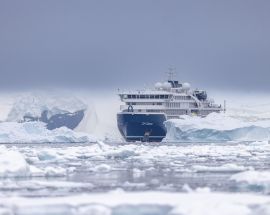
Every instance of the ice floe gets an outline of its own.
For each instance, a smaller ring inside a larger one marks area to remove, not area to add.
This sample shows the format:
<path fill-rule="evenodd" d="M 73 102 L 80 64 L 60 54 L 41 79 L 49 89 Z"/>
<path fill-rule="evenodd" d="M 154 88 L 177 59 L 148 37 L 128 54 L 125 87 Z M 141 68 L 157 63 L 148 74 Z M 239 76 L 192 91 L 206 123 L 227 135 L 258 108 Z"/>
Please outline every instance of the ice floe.
<path fill-rule="evenodd" d="M 35 162 L 31 163 L 24 157 L 28 156 L 18 151 L 19 150 L 15 147 L 8 148 L 3 145 L 1 146 L 0 147 L 0 178 L 17 177 L 57 177 L 66 176 L 68 173 L 68 169 L 64 169 L 63 167 L 55 165 L 48 165 L 40 167 L 35 166 L 36 161 L 37 162 L 43 161 L 45 160 L 35 160 Z M 59 162 L 54 160 L 53 162 Z"/>
<path fill-rule="evenodd" d="M 265 196 L 245 194 L 213 193 L 208 191 L 206 192 L 176 193 L 166 192 L 120 192 L 101 193 L 64 197 L 33 198 L 17 197 L 10 197 L 0 198 L 1 206 L 2 211 L 10 211 L 10 214 L 29 215 L 68 214 L 75 214 L 80 215 L 85 214 L 102 215 L 115 214 L 119 215 L 121 214 L 130 215 L 134 214 L 145 215 L 151 214 L 160 215 L 211 215 L 215 214 L 224 215 L 230 215 L 234 214 L 241 215 L 250 215 L 260 213 L 260 215 L 267 215 L 270 200 L 269 196 Z"/>
<path fill-rule="evenodd" d="M 86 142 L 95 142 L 98 140 L 91 135 L 84 133 L 74 131 L 65 127 L 58 128 L 53 130 L 48 130 L 43 122 L 27 122 L 23 123 L 11 122 L 2 122 L 0 125 L 0 143 L 63 143 Z"/>
<path fill-rule="evenodd" d="M 200 142 L 223 141 L 253 141 L 268 140 L 270 136 L 270 120 L 251 121 L 251 120 L 235 118 L 226 114 L 221 114 L 213 113 L 204 118 L 193 116 L 182 116 L 181 119 L 174 119 L 166 121 L 165 123 L 167 130 L 167 134 L 164 142 L 179 142 L 191 141 Z"/>
<path fill-rule="evenodd" d="M 28 164 L 23 156 L 20 152 L 12 150 L 7 150 L 5 146 L 0 146 L 0 177 L 25 177 L 30 175 L 30 168 Z"/>
<path fill-rule="evenodd" d="M 238 182 L 245 182 L 249 184 L 258 185 L 269 185 L 270 188 L 270 171 L 260 171 L 250 170 L 252 171 L 247 171 L 236 174 L 231 176 L 231 180 L 234 180 Z"/>
<path fill-rule="evenodd" d="M 191 168 L 197 172 L 240 172 L 245 170 L 252 169 L 251 167 L 240 166 L 235 164 L 225 164 L 221 166 L 205 166 L 195 165 Z"/>
<path fill-rule="evenodd" d="M 112 167 L 107 164 L 101 164 L 99 165 L 98 165 L 91 169 L 92 171 L 97 172 L 110 172 L 111 168 Z"/>

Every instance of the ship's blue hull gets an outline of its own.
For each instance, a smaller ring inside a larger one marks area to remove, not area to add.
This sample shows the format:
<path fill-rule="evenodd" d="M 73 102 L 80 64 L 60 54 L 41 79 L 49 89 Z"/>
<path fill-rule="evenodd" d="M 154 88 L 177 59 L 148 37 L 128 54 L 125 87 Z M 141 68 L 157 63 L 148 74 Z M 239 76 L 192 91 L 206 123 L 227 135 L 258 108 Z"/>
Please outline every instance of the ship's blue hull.
<path fill-rule="evenodd" d="M 118 112 L 117 117 L 118 128 L 121 134 L 125 139 L 127 141 L 139 141 L 156 142 L 160 142 L 166 135 L 166 128 L 164 124 L 166 120 L 166 116 L 163 114 L 153 114 L 131 113 L 119 113 Z"/>

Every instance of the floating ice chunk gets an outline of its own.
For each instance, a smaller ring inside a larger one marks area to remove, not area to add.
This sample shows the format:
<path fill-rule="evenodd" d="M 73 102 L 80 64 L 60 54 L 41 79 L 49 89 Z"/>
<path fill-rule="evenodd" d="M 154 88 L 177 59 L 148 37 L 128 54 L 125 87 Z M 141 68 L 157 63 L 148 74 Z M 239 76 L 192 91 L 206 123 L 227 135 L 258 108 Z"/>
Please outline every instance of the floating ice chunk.
<path fill-rule="evenodd" d="M 199 193 L 210 193 L 211 191 L 212 190 L 208 187 L 198 187 L 198 189 L 197 187 L 195 191 Z"/>
<path fill-rule="evenodd" d="M 185 115 L 180 118 L 182 119 L 174 119 L 166 121 L 165 125 L 167 129 L 167 135 L 163 142 L 192 141 L 225 141 L 242 140 L 247 141 L 264 140 L 268 140 L 270 136 L 270 120 L 250 121 L 242 119 L 237 119 L 227 115 L 223 114 L 213 113 L 204 118 Z"/>
<path fill-rule="evenodd" d="M 29 165 L 30 173 L 32 177 L 41 177 L 45 175 L 45 172 L 39 168 L 35 167 L 37 166 Z"/>
<path fill-rule="evenodd" d="M 194 192 L 193 191 L 193 190 L 188 184 L 184 184 L 182 188 L 183 190 L 184 191 L 188 193 Z"/>
<path fill-rule="evenodd" d="M 32 186 L 36 186 L 46 188 L 77 188 L 75 189 L 82 188 L 93 188 L 93 184 L 89 183 L 72 182 L 68 181 L 54 181 L 56 180 L 50 181 L 52 180 L 46 181 L 32 180 L 29 182 L 31 185 Z"/>
<path fill-rule="evenodd" d="M 43 150 L 42 150 L 38 152 L 37 153 L 37 157 L 40 158 L 38 159 L 42 161 L 49 160 L 54 160 L 52 161 L 60 160 L 61 158 L 61 157 L 57 152 L 56 150 L 50 149 L 45 149 Z"/>
<path fill-rule="evenodd" d="M 184 193 L 168 192 L 111 192 L 107 193 L 95 193 L 87 195 L 83 195 L 59 197 L 29 198 L 21 197 L 0 197 L 1 205 L 10 210 L 15 214 L 41 215 L 54 214 L 62 215 L 63 214 L 95 214 L 94 211 L 101 215 L 114 214 L 123 214 L 127 215 L 132 214 L 142 214 L 140 215 L 150 214 L 191 215 L 212 215 L 216 214 L 223 215 L 233 215 L 231 214 L 244 215 L 254 214 L 260 209 L 262 215 L 266 215 L 267 210 L 265 210 L 269 204 L 270 198 L 269 196 L 265 196 L 250 194 L 199 192 Z"/>
<path fill-rule="evenodd" d="M 29 166 L 24 157 L 21 153 L 13 150 L 8 149 L 4 146 L 0 146 L 0 177 L 25 177 L 30 175 L 30 170 Z"/>
<path fill-rule="evenodd" d="M 136 153 L 134 151 L 126 149 L 117 149 L 119 150 L 115 150 L 111 152 L 109 152 L 105 155 L 107 155 L 107 157 L 114 158 L 125 158 L 136 155 Z"/>
<path fill-rule="evenodd" d="M 206 166 L 194 165 L 193 168 L 195 171 L 200 172 L 238 172 L 250 169 L 250 167 L 238 166 L 240 165 L 232 164 L 225 164 L 221 166 Z"/>
<path fill-rule="evenodd" d="M 75 215 L 76 213 L 76 208 L 74 208 L 68 204 L 60 204 L 52 207 L 48 207 L 40 205 L 36 206 L 27 206 L 20 208 L 18 208 L 14 214 L 23 215 Z"/>
<path fill-rule="evenodd" d="M 142 189 L 146 187 L 146 184 L 144 183 L 136 183 L 127 181 L 123 183 L 123 186 L 126 188 L 131 188 Z"/>
<path fill-rule="evenodd" d="M 231 180 L 233 180 L 237 182 L 245 182 L 250 184 L 261 185 L 268 184 L 270 187 L 270 171 L 257 171 L 251 170 L 253 171 L 247 171 L 232 175 L 231 178 Z"/>
<path fill-rule="evenodd" d="M 111 171 L 111 166 L 110 166 L 106 164 L 102 164 L 95 166 L 92 170 L 95 172 L 101 172 L 105 173 Z"/>
<path fill-rule="evenodd" d="M 151 180 L 150 183 L 150 184 L 154 186 L 158 186 L 160 183 L 161 182 L 157 179 L 155 178 Z"/>
<path fill-rule="evenodd" d="M 133 171 L 133 177 L 141 177 L 145 176 L 145 171 L 141 170 L 137 168 L 135 168 L 131 171 Z"/>
<path fill-rule="evenodd" d="M 67 175 L 67 172 L 64 168 L 60 167 L 54 167 L 48 166 L 50 167 L 46 167 L 45 170 L 45 175 L 48 177 L 61 177 Z"/>
<path fill-rule="evenodd" d="M 12 210 L 11 210 L 7 208 L 2 208 L 0 205 L 0 215 L 13 215 L 13 214 Z"/>
<path fill-rule="evenodd" d="M 110 215 L 112 214 L 111 209 L 102 205 L 92 205 L 90 206 L 83 206 L 78 209 L 78 214 L 81 215 Z"/>
<path fill-rule="evenodd" d="M 98 140 L 92 136 L 88 134 L 73 131 L 65 127 L 57 128 L 59 129 L 50 130 L 46 129 L 45 123 L 39 122 L 28 122 L 24 123 L 8 122 L 0 123 L 0 143 L 58 143 L 91 142 L 95 142 Z"/>

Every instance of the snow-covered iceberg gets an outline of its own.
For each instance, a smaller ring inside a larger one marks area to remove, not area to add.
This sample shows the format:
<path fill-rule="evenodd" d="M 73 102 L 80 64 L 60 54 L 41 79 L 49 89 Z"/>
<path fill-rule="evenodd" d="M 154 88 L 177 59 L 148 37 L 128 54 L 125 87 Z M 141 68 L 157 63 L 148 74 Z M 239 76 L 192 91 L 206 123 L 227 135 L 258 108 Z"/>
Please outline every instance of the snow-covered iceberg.
<path fill-rule="evenodd" d="M 91 135 L 84 133 L 74 131 L 65 127 L 58 128 L 53 130 L 48 130 L 45 123 L 39 122 L 27 122 L 23 123 L 11 122 L 4 122 L 0 124 L 0 143 L 74 143 L 97 142 L 96 138 Z"/>
<path fill-rule="evenodd" d="M 164 140 L 166 142 L 182 142 L 186 141 L 191 142 L 219 141 L 253 141 L 268 140 L 270 136 L 270 120 L 266 120 L 254 121 L 236 118 L 223 114 L 213 113 L 204 118 L 193 116 L 184 116 L 180 119 L 174 119 L 166 121 L 165 125 L 167 129 L 167 134 Z"/>
<path fill-rule="evenodd" d="M 48 129 L 53 129 L 65 126 L 71 129 L 73 129 L 77 127 L 84 117 L 87 105 L 77 97 L 64 94 L 49 95 L 42 93 L 27 93 L 17 97 L 7 117 L 7 121 L 12 122 L 41 121 L 45 123 Z"/>

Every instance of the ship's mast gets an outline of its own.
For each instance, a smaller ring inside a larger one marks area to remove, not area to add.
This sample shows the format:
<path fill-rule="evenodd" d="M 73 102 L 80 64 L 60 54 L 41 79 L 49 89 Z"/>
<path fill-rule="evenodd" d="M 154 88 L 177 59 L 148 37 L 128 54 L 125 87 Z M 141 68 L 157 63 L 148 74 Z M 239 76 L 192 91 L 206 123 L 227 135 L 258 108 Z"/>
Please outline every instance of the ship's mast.
<path fill-rule="evenodd" d="M 174 79 L 174 77 L 176 73 L 176 69 L 172 67 L 170 67 L 168 73 L 167 71 L 168 77 L 168 81 L 173 81 Z"/>

